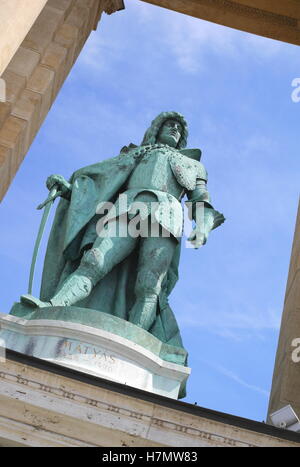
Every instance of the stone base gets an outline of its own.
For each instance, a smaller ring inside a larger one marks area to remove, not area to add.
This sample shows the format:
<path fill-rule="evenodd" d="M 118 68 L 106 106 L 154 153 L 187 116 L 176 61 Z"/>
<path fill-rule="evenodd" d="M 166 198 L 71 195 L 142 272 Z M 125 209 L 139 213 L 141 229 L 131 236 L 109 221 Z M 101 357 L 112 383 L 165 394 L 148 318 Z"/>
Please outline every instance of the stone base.
<path fill-rule="evenodd" d="M 0 314 L 0 339 L 4 340 L 6 348 L 28 355 L 53 362 L 86 373 L 171 398 L 177 399 L 183 391 L 191 369 L 173 362 L 185 358 L 183 350 L 163 343 L 149 333 L 128 322 L 116 317 L 98 311 L 72 307 L 54 307 L 41 309 L 28 313 L 28 308 L 20 304 L 15 304 L 11 315 Z M 90 322 L 89 327 L 81 322 Z"/>

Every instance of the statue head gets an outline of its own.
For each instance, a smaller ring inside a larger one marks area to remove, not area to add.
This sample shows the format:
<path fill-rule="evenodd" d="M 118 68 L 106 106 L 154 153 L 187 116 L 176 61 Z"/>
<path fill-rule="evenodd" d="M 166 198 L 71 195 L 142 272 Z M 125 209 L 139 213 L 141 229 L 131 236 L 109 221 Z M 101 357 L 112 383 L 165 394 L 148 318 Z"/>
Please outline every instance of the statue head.
<path fill-rule="evenodd" d="M 150 127 L 147 131 L 145 135 L 143 140 L 142 145 L 156 144 L 158 143 L 167 144 L 172 147 L 179 149 L 185 148 L 187 144 L 188 130 L 186 121 L 182 115 L 176 112 L 163 112 L 156 117 L 153 121 Z"/>
<path fill-rule="evenodd" d="M 160 143 L 169 145 L 171 147 L 176 148 L 179 142 L 183 132 L 183 128 L 181 124 L 177 120 L 173 119 L 169 119 L 164 122 L 164 123 L 161 128 L 158 135 L 157 142 Z"/>

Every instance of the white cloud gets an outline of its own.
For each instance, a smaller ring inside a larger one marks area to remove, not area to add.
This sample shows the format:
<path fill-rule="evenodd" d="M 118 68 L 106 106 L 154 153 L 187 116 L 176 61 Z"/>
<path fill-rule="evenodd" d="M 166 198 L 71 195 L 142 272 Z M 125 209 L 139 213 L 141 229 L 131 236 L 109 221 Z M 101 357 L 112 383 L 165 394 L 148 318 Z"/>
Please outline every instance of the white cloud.
<path fill-rule="evenodd" d="M 91 35 L 80 57 L 80 64 L 91 67 L 98 71 L 108 71 L 116 61 L 123 61 L 129 54 L 130 60 L 138 53 L 144 54 L 146 62 L 151 62 L 153 57 L 157 54 L 165 54 L 167 50 L 174 58 L 174 62 L 181 71 L 190 74 L 197 74 L 207 69 L 211 63 L 210 57 L 222 59 L 227 58 L 229 67 L 231 63 L 243 67 L 243 63 L 247 65 L 247 57 L 254 59 L 258 62 L 273 60 L 275 56 L 281 57 L 295 53 L 296 59 L 296 46 L 294 46 L 270 39 L 258 36 L 185 15 L 139 1 L 133 2 L 128 2 L 125 10 L 112 17 L 104 16 L 97 32 Z M 108 40 L 104 30 L 109 26 L 113 32 Z M 122 23 L 122 27 L 118 26 Z"/>
<path fill-rule="evenodd" d="M 228 56 L 232 56 L 236 54 L 236 48 L 234 42 L 234 31 L 222 27 L 218 25 L 190 17 L 175 15 L 168 23 L 168 27 L 161 27 L 166 30 L 163 39 L 171 49 L 177 60 L 178 66 L 184 71 L 191 73 L 198 72 L 206 68 L 206 55 L 211 52 L 217 55 Z M 169 21 L 165 17 L 165 22 Z"/>
<path fill-rule="evenodd" d="M 109 69 L 110 64 L 113 63 L 122 56 L 123 46 L 122 47 L 123 41 L 121 40 L 116 40 L 115 42 L 110 39 L 110 42 L 106 41 L 104 36 L 100 32 L 92 33 L 88 41 L 79 58 L 79 64 L 85 67 L 90 67 L 99 72 Z"/>
<path fill-rule="evenodd" d="M 140 2 L 130 4 L 130 8 L 134 11 L 138 21 L 144 23 L 149 32 L 155 28 L 160 33 L 152 35 L 154 43 L 158 37 L 162 47 L 167 46 L 173 54 L 176 59 L 179 68 L 188 73 L 195 73 L 201 71 L 206 67 L 207 60 L 206 55 L 211 54 L 221 57 L 226 57 L 238 60 L 245 57 L 245 55 L 250 55 L 260 61 L 268 59 L 273 59 L 275 55 L 286 53 L 296 53 L 296 46 L 292 46 L 281 42 L 244 32 L 203 20 L 178 13 L 168 10 L 161 9 L 159 16 L 157 13 L 157 8 L 152 5 L 146 5 Z"/>
<path fill-rule="evenodd" d="M 264 333 L 267 331 L 278 331 L 280 325 L 281 311 L 277 311 L 270 308 L 257 310 L 253 307 L 250 307 L 246 304 L 238 310 L 233 305 L 233 311 L 230 312 L 216 309 L 209 309 L 206 302 L 204 310 L 200 303 L 194 303 L 190 301 L 182 300 L 182 304 L 178 303 L 176 307 L 179 310 L 184 310 L 184 313 L 177 313 L 180 327 L 196 329 L 202 328 L 219 336 L 237 341 L 248 339 L 255 337 L 261 340 L 265 339 Z M 228 307 L 227 297 L 226 302 Z"/>
<path fill-rule="evenodd" d="M 234 381 L 241 386 L 242 386 L 252 391 L 258 392 L 268 398 L 269 398 L 269 392 L 255 385 L 249 383 L 245 381 L 236 374 L 222 366 L 219 366 L 213 365 L 213 368 L 220 373 L 226 377 Z"/>
<path fill-rule="evenodd" d="M 292 53 L 295 51 L 297 46 L 293 46 L 282 42 L 270 39 L 252 34 L 246 34 L 244 38 L 244 48 L 247 49 L 250 53 L 255 52 L 256 57 L 268 59 L 268 58 L 273 59 L 275 56 L 288 51 Z"/>

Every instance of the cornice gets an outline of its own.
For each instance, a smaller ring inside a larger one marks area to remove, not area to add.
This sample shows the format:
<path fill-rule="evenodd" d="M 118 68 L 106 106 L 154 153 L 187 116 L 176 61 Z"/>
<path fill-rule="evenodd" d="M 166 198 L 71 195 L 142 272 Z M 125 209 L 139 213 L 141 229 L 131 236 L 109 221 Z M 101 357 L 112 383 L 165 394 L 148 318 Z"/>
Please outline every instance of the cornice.
<path fill-rule="evenodd" d="M 299 9 L 295 8 L 291 8 L 291 1 L 288 9 L 284 9 L 282 5 L 278 8 L 273 7 L 266 3 L 264 3 L 262 8 L 257 6 L 258 2 L 254 2 L 255 7 L 248 4 L 253 2 L 226 0 L 141 0 L 149 3 L 195 17 L 229 27 L 278 40 L 295 44 L 300 45 L 300 32 Z M 282 2 L 282 0 L 274 0 L 274 2 L 278 1 Z M 282 13 L 286 11 L 286 15 Z"/>

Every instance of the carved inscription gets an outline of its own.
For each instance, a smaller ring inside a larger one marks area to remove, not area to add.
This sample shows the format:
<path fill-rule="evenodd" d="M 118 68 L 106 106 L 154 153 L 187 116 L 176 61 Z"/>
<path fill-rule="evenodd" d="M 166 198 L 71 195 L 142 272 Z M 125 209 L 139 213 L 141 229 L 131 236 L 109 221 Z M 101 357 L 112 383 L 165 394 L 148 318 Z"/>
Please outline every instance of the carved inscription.
<path fill-rule="evenodd" d="M 116 363 L 116 358 L 111 354 L 102 349 L 98 348 L 94 346 L 76 342 L 65 339 L 62 343 L 60 347 L 59 356 L 69 359 L 77 361 L 84 361 L 92 363 L 103 370 L 107 372 L 112 372 Z"/>

